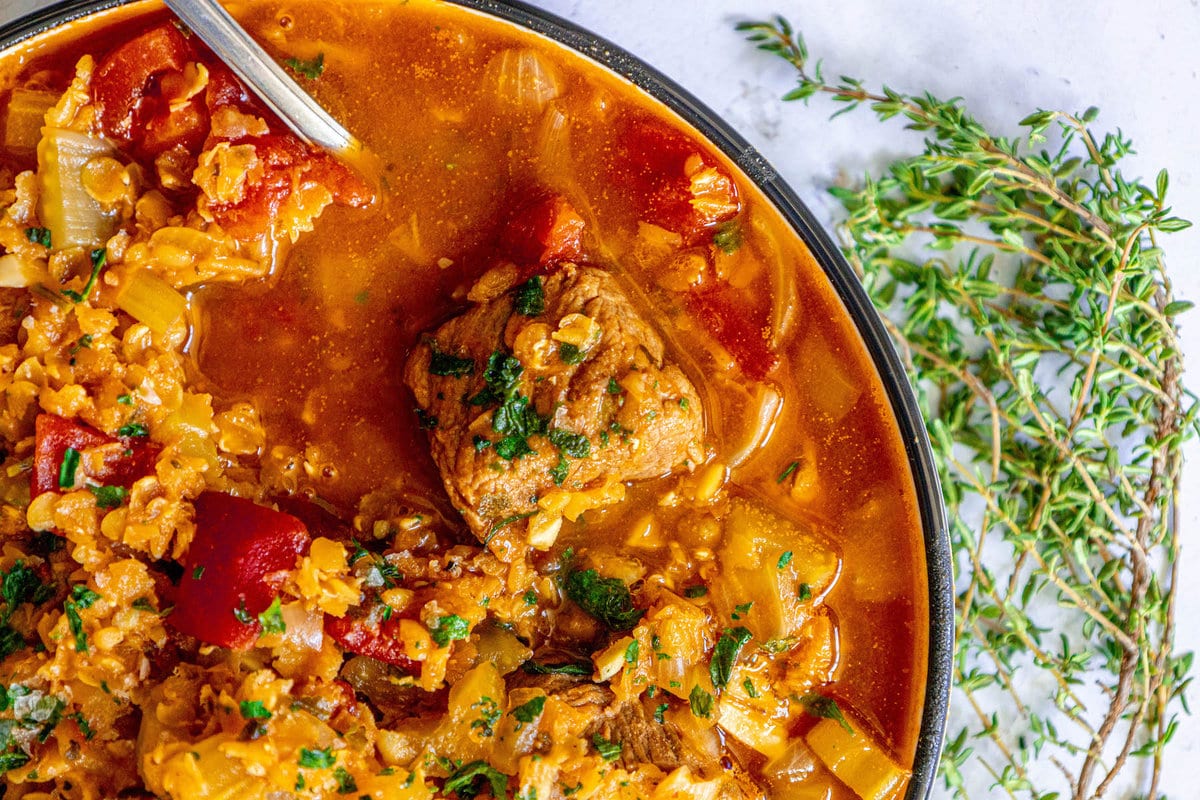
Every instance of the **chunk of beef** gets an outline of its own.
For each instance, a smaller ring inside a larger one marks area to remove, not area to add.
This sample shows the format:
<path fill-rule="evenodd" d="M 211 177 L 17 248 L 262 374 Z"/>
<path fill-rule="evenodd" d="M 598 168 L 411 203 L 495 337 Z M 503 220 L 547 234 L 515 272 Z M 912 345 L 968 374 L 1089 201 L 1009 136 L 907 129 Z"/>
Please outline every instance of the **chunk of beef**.
<path fill-rule="evenodd" d="M 655 722 L 652 708 L 643 696 L 624 702 L 617 702 L 614 693 L 606 686 L 581 677 L 558 675 L 528 675 L 518 670 L 510 679 L 510 687 L 537 687 L 580 712 L 582 718 L 588 720 L 581 736 L 589 741 L 597 734 L 608 741 L 622 743 L 619 763 L 630 770 L 643 763 L 651 763 L 668 773 L 680 766 L 686 765 L 697 771 L 702 771 L 704 765 L 684 747 L 674 726 Z"/>
<path fill-rule="evenodd" d="M 515 267 L 500 267 L 482 277 L 469 293 L 476 306 L 439 328 L 415 349 L 406 366 L 406 381 L 413 392 L 449 496 L 478 537 L 486 542 L 503 529 L 508 537 L 527 529 L 531 545 L 548 548 L 560 520 L 623 497 L 623 481 L 646 479 L 698 464 L 704 458 L 702 407 L 694 387 L 679 368 L 665 361 L 663 341 L 637 312 L 612 275 L 601 269 L 565 264 L 550 275 L 521 282 Z"/>

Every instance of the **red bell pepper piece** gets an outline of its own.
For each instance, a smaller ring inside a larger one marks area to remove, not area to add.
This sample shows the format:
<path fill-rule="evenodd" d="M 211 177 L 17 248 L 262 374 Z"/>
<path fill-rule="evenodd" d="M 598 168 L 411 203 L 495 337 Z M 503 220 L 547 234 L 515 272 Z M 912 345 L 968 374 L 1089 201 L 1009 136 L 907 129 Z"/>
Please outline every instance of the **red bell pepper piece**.
<path fill-rule="evenodd" d="M 737 296 L 739 291 L 726 285 L 715 285 L 694 290 L 687 296 L 687 307 L 721 345 L 726 348 L 744 373 L 750 378 L 761 380 L 778 364 L 778 356 L 771 348 L 767 333 L 769 326 L 769 310 L 764 303 L 752 304 L 747 308 L 746 298 Z"/>
<path fill-rule="evenodd" d="M 117 439 L 86 425 L 51 414 L 44 413 L 37 416 L 35 423 L 35 453 L 31 478 L 31 498 L 48 491 L 60 491 L 59 480 L 65 452 L 69 447 L 77 451 L 118 443 L 124 446 L 107 454 L 98 471 L 86 472 L 82 464 L 78 467 L 77 478 L 84 477 L 97 485 L 114 485 L 128 488 L 139 479 L 154 473 L 160 448 L 141 437 Z"/>
<path fill-rule="evenodd" d="M 522 267 L 542 267 L 566 261 L 578 261 L 583 257 L 582 236 L 585 222 L 562 195 L 543 193 L 522 204 L 512 215 L 501 232 L 500 243 L 501 253 Z"/>
<path fill-rule="evenodd" d="M 99 119 L 104 132 L 111 137 L 127 142 L 133 139 L 142 106 L 154 76 L 170 70 L 182 71 L 187 62 L 196 59 L 195 52 L 190 43 L 173 24 L 166 23 L 148 31 L 118 47 L 104 58 L 96 69 L 92 84 L 93 95 L 99 108 Z"/>
<path fill-rule="evenodd" d="M 398 619 L 394 618 L 382 622 L 376 627 L 372 627 L 366 620 L 347 616 L 340 618 L 326 616 L 325 625 L 325 632 L 330 636 L 345 650 L 394 665 L 411 674 L 419 674 L 421 666 L 406 655 L 402 641 L 398 637 Z"/>
<path fill-rule="evenodd" d="M 614 183 L 629 189 L 629 199 L 641 219 L 680 234 L 686 244 L 698 244 L 712 227 L 737 215 L 740 205 L 735 184 L 716 158 L 690 138 L 660 121 L 647 117 L 636 117 L 628 123 L 619 137 L 611 171 Z M 692 179 L 710 169 L 714 171 L 698 195 Z"/>
<path fill-rule="evenodd" d="M 260 506 L 249 500 L 218 492 L 205 492 L 195 502 L 195 535 L 183 561 L 184 573 L 178 589 L 175 611 L 167 618 L 177 630 L 207 643 L 234 649 L 247 649 L 253 646 L 261 630 L 257 617 L 272 604 L 287 573 L 294 568 L 298 557 L 308 550 L 311 538 L 303 523 L 291 515 Z"/>

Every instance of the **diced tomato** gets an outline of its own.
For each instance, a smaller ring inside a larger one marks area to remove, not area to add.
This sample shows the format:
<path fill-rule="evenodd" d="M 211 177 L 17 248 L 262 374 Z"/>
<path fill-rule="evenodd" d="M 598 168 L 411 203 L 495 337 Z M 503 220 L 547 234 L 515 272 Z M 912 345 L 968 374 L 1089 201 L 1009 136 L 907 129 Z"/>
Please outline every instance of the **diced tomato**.
<path fill-rule="evenodd" d="M 638 210 L 639 219 L 679 233 L 687 244 L 697 244 L 712 227 L 737 215 L 740 205 L 735 184 L 729 174 L 709 152 L 684 134 L 653 118 L 637 117 L 628 122 L 620 135 L 611 171 L 614 182 L 627 188 L 631 204 Z"/>
<path fill-rule="evenodd" d="M 294 516 L 260 506 L 249 500 L 215 492 L 205 492 L 195 502 L 195 534 L 184 560 L 184 573 L 178 589 L 175 611 L 167 618 L 175 628 L 204 642 L 233 649 L 247 649 L 253 645 L 262 629 L 257 616 L 268 608 L 277 595 L 281 582 L 310 545 L 310 536 L 303 523 Z"/>
<path fill-rule="evenodd" d="M 329 189 L 336 203 L 357 207 L 368 205 L 374 200 L 371 190 L 353 171 L 329 155 L 305 144 L 291 134 L 241 138 L 238 143 L 252 144 L 263 167 L 261 179 L 247 185 L 244 197 L 237 204 L 215 204 L 209 207 L 214 217 L 223 228 L 236 236 L 255 234 L 262 230 L 264 220 L 275 218 L 295 186 L 311 183 L 319 183 Z"/>
<path fill-rule="evenodd" d="M 762 379 L 778 364 L 778 356 L 771 349 L 768 334 L 768 307 L 762 303 L 747 307 L 746 298 L 735 289 L 726 285 L 716 285 L 695 290 L 687 296 L 688 308 L 722 346 L 726 348 L 745 374 L 754 379 Z"/>
<path fill-rule="evenodd" d="M 92 83 L 93 93 L 98 106 L 101 125 L 107 135 L 122 141 L 130 141 L 137 130 L 138 115 L 154 76 L 169 70 L 182 71 L 187 61 L 195 59 L 195 53 L 189 42 L 173 24 L 165 23 L 125 43 L 106 56 L 97 68 Z"/>
<path fill-rule="evenodd" d="M 89 473 L 81 463 L 76 473 L 77 479 L 86 478 L 97 485 L 114 485 L 128 488 L 140 478 L 153 474 L 161 448 L 141 438 L 117 439 L 86 425 L 51 414 L 40 414 L 35 420 L 35 454 L 31 478 L 31 496 L 35 497 L 47 491 L 60 491 L 59 479 L 65 452 L 69 448 L 79 451 L 111 444 L 122 444 L 122 449 L 113 448 L 111 453 L 106 453 L 104 461 L 98 470 Z"/>
<path fill-rule="evenodd" d="M 193 154 L 199 151 L 209 134 L 210 122 L 206 106 L 199 100 L 194 98 L 178 110 L 172 112 L 169 108 L 161 110 L 146 122 L 140 143 L 141 150 L 150 156 L 154 156 L 180 145 Z"/>
<path fill-rule="evenodd" d="M 411 674 L 420 674 L 420 665 L 405 654 L 403 643 L 398 637 L 398 620 L 394 618 L 373 627 L 364 619 L 348 617 L 339 618 L 326 616 L 325 631 L 345 650 L 394 665 Z"/>
<path fill-rule="evenodd" d="M 582 256 L 582 235 L 585 223 L 568 201 L 560 195 L 543 193 L 518 207 L 501 231 L 500 246 L 503 255 L 524 267 L 542 267 L 565 261 L 579 261 Z"/>
<path fill-rule="evenodd" d="M 212 113 L 225 106 L 237 106 L 248 113 L 262 114 L 261 110 L 255 106 L 255 102 L 242 84 L 229 68 L 219 62 L 208 64 L 209 76 L 205 99 L 208 110 Z"/>

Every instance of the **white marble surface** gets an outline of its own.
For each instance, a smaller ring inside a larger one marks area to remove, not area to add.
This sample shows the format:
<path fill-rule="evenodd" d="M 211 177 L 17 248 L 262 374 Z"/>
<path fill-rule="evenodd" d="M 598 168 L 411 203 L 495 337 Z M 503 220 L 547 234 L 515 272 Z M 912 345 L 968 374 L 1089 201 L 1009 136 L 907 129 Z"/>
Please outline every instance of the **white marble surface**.
<path fill-rule="evenodd" d="M 793 83 L 786 66 L 741 45 L 731 28 L 734 20 L 783 12 L 805 32 L 811 51 L 824 59 L 828 74 L 847 73 L 902 89 L 962 96 L 986 126 L 1015 133 L 1014 122 L 1038 107 L 1081 110 L 1093 104 L 1101 108 L 1099 127 L 1119 127 L 1136 142 L 1138 154 L 1125 165 L 1126 174 L 1152 178 L 1161 166 L 1170 169 L 1172 202 L 1178 214 L 1200 222 L 1200 82 L 1196 43 L 1200 41 L 1200 0 L 1145 0 L 1129 4 L 1091 0 L 968 2 L 956 0 L 881 3 L 870 0 L 740 0 L 659 0 L 649 3 L 638 0 L 533 0 L 533 4 L 572 20 L 629 49 L 681 83 L 737 127 L 775 165 L 819 216 L 828 218 L 832 208 L 822 190 L 841 172 L 857 174 L 920 143 L 897 126 L 880 126 L 863 113 L 828 121 L 828 107 L 785 106 L 775 99 Z M 1183 559 L 1178 642 L 1180 649 L 1200 650 L 1200 547 L 1195 534 L 1200 520 L 1200 444 L 1191 443 L 1182 494 Z M 1165 761 L 1165 791 L 1176 798 L 1196 798 L 1195 765 L 1200 753 L 1200 718 L 1185 717 Z M 1170 274 L 1181 297 L 1200 302 L 1200 227 L 1166 238 Z M 1193 375 L 1200 374 L 1200 319 L 1199 310 L 1183 321 L 1182 334 Z M 0 0 L 0 22 L 45 4 L 37 0 Z"/>

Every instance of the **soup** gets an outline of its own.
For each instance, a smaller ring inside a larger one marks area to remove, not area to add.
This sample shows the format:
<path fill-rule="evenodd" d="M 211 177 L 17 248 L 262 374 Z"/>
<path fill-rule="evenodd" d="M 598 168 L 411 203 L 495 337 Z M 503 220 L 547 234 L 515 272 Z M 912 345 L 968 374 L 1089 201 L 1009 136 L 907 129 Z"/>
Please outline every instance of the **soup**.
<path fill-rule="evenodd" d="M 451 4 L 297 1 L 236 3 L 231 11 L 378 159 L 367 175 L 299 142 L 194 38 L 156 8 L 136 3 L 31 40 L 0 58 L 4 137 L 0 157 L 0 434 L 4 435 L 0 755 L 10 797 L 417 797 L 894 798 L 904 794 L 915 747 L 927 664 L 925 566 L 912 481 L 886 396 L 848 315 L 800 240 L 742 173 L 683 123 L 623 80 L 535 35 Z"/>

